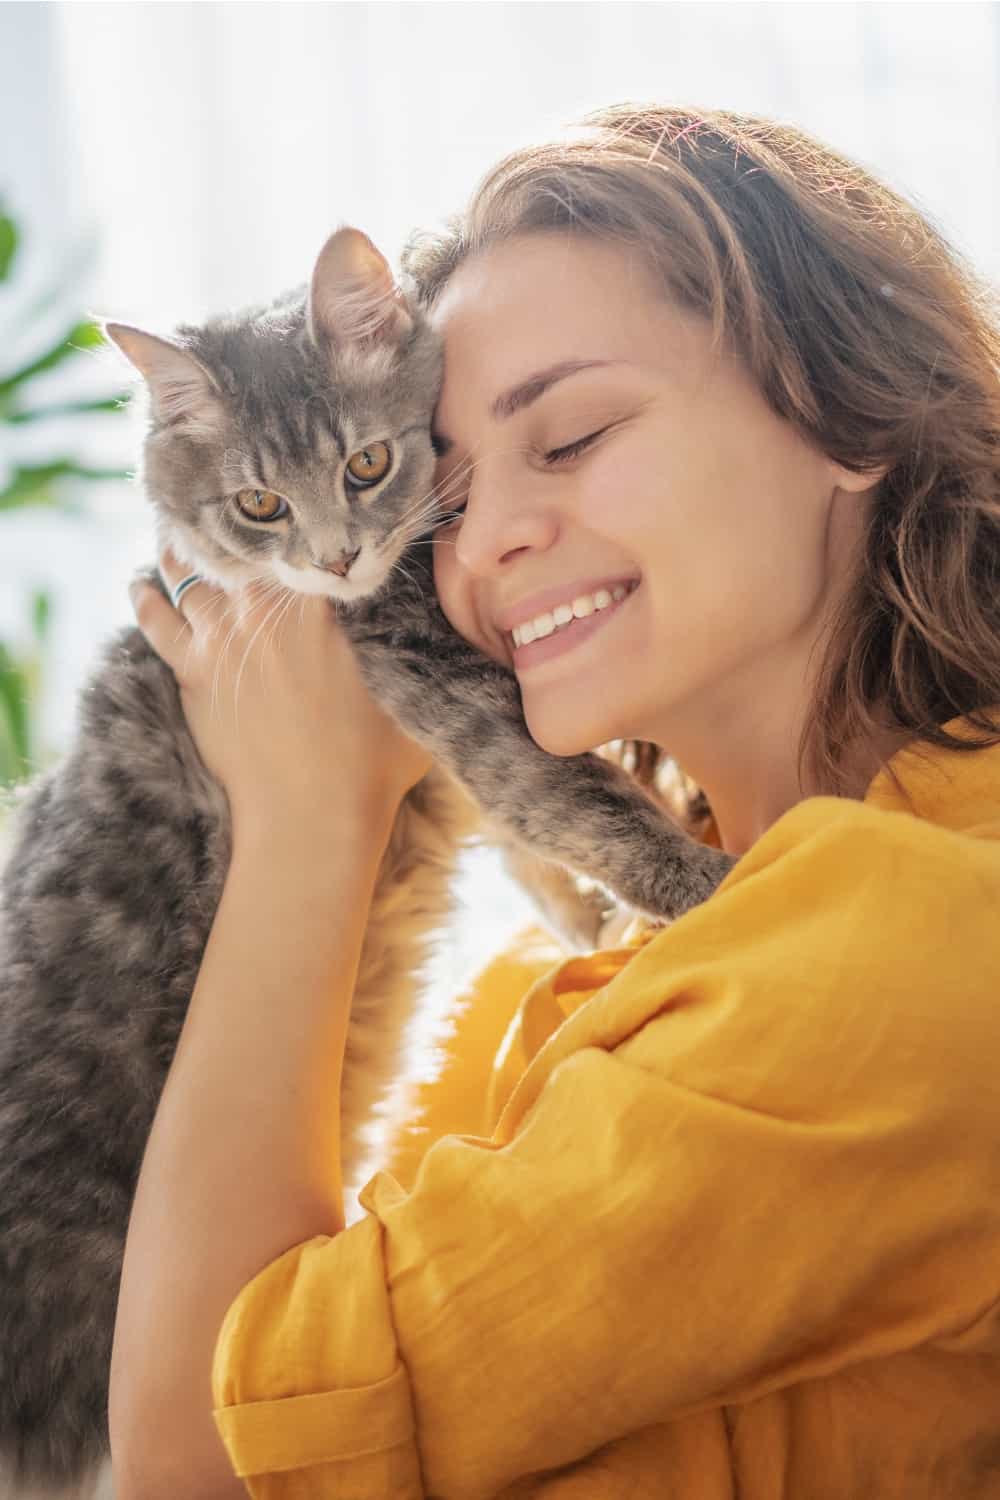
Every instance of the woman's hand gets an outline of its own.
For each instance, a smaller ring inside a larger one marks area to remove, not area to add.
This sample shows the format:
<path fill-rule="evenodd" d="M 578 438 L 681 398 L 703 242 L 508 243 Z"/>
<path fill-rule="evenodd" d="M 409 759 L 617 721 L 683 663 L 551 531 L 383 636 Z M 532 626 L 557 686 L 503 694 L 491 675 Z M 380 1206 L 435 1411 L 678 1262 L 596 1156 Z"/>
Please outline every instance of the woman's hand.
<path fill-rule="evenodd" d="M 201 581 L 185 590 L 176 609 L 153 584 L 138 581 L 130 589 L 139 628 L 177 678 L 184 714 L 203 761 L 227 791 L 235 828 L 302 821 L 305 832 L 328 814 L 338 826 L 346 819 L 382 820 L 387 830 L 405 793 L 429 770 L 432 760 L 370 697 L 353 652 L 325 598 L 300 596 L 255 584 L 234 597 Z M 191 571 L 166 550 L 159 559 L 161 575 L 171 591 Z"/>

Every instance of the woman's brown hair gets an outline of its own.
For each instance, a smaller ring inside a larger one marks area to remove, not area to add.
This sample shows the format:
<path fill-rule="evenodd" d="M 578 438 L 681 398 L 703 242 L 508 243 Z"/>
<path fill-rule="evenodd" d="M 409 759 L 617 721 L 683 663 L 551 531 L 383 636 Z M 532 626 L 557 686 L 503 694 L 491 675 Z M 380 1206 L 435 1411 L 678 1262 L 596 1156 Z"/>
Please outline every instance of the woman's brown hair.
<path fill-rule="evenodd" d="M 406 248 L 403 267 L 428 306 L 462 260 L 511 235 L 556 231 L 597 237 L 644 252 L 670 298 L 710 320 L 715 344 L 737 350 L 772 409 L 836 462 L 856 472 L 887 471 L 877 487 L 855 578 L 828 628 L 798 757 L 824 792 L 843 794 L 847 748 L 900 732 L 905 740 L 965 751 L 1000 742 L 1000 727 L 987 712 L 1000 704 L 1000 320 L 995 295 L 915 208 L 860 167 L 791 126 L 728 112 L 622 105 L 588 116 L 581 137 L 511 153 L 485 177 L 468 208 L 439 234 L 417 234 Z M 670 756 L 633 744 L 617 747 L 644 781 Z M 687 782 L 680 810 L 694 823 L 705 799 Z M 941 726 L 964 715 L 981 737 L 956 737 Z"/>

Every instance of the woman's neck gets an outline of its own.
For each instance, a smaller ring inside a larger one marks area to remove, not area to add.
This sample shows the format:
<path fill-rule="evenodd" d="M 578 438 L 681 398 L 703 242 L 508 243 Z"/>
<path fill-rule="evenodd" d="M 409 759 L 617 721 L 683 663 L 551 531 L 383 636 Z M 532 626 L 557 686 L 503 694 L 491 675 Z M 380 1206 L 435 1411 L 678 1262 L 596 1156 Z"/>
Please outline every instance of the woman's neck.
<path fill-rule="evenodd" d="M 705 792 L 724 851 L 740 856 L 784 814 L 803 799 L 827 793 L 805 766 L 800 782 L 798 760 L 800 737 L 811 707 L 802 702 L 779 714 L 772 709 L 718 716 L 710 730 L 686 734 L 676 732 L 676 725 L 666 728 L 657 742 L 665 746 L 690 778 Z M 862 801 L 876 772 L 912 737 L 887 727 L 875 738 L 859 743 L 841 760 L 844 781 L 838 795 Z"/>

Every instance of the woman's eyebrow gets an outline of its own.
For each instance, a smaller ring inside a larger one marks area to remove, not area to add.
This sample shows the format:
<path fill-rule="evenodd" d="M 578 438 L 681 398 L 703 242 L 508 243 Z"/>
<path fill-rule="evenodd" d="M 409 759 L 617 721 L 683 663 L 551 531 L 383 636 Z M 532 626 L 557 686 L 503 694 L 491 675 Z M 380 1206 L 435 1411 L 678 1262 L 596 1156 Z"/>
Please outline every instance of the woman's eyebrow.
<path fill-rule="evenodd" d="M 536 401 L 555 384 L 582 370 L 612 366 L 624 362 L 608 360 L 569 360 L 559 362 L 529 376 L 495 398 L 489 409 L 490 416 L 495 420 L 506 420 Z M 432 434 L 439 453 L 443 454 L 453 446 L 452 440 L 442 433 L 436 432 Z"/>
<path fill-rule="evenodd" d="M 490 405 L 490 416 L 496 420 L 505 420 L 536 401 L 551 387 L 560 381 L 582 370 L 598 367 L 605 367 L 620 361 L 596 360 L 572 360 L 560 362 L 533 374 L 496 398 Z"/>

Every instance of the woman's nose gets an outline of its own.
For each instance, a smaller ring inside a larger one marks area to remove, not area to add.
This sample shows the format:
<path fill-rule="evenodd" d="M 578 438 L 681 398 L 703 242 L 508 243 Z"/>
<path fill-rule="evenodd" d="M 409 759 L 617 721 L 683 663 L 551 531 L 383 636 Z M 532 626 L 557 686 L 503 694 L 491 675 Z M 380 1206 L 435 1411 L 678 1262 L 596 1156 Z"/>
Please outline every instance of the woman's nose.
<path fill-rule="evenodd" d="M 470 488 L 466 508 L 461 518 L 455 540 L 455 559 L 467 573 L 480 577 L 488 576 L 502 568 L 516 556 L 527 551 L 548 549 L 558 532 L 558 522 L 550 506 L 523 489 L 519 494 L 504 492 L 495 484 L 488 485 L 477 477 Z"/>

